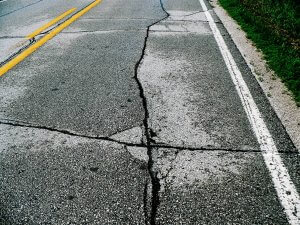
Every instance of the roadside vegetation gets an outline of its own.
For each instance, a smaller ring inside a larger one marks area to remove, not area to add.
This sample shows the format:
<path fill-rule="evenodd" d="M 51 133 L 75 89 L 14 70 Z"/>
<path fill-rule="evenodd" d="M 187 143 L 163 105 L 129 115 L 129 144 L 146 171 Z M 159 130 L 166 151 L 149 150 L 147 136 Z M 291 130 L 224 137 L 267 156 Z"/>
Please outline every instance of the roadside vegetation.
<path fill-rule="evenodd" d="M 220 5 L 235 19 L 246 33 L 248 38 L 252 40 L 263 53 L 265 58 L 268 63 L 270 68 L 275 71 L 276 75 L 281 78 L 288 88 L 293 94 L 298 106 L 300 106 L 300 5 L 298 0 L 219 0 Z"/>

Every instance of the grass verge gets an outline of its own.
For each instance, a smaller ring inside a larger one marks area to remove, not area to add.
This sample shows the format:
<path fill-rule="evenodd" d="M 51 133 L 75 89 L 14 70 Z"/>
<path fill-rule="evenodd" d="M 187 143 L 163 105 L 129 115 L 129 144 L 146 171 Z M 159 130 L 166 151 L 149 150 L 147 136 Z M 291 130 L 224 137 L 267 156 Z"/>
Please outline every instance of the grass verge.
<path fill-rule="evenodd" d="M 247 33 L 247 37 L 252 40 L 263 53 L 266 60 L 270 68 L 275 71 L 276 75 L 281 78 L 291 92 L 292 92 L 298 106 L 300 106 L 300 4 L 296 4 L 297 0 L 219 0 L 220 5 L 229 13 L 232 18 L 236 20 L 243 30 Z"/>

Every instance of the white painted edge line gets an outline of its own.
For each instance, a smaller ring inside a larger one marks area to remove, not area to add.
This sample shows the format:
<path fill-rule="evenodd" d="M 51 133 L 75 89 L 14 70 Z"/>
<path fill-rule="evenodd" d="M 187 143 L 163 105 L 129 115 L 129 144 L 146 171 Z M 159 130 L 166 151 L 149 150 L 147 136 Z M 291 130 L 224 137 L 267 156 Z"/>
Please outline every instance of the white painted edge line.
<path fill-rule="evenodd" d="M 281 203 L 287 216 L 288 220 L 291 225 L 300 225 L 300 198 L 295 186 L 292 181 L 285 166 L 284 165 L 273 139 L 249 90 L 243 78 L 241 73 L 234 60 L 221 34 L 214 21 L 203 0 L 199 0 L 214 36 L 225 62 L 241 101 L 250 123 L 258 141 L 266 165 L 269 170 L 273 182 L 278 196 Z"/>

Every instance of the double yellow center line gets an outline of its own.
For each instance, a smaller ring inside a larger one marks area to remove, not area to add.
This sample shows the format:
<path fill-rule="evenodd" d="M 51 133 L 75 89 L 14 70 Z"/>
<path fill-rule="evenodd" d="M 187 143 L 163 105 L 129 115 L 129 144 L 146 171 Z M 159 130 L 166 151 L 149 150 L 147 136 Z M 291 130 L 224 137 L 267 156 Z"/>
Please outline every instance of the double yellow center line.
<path fill-rule="evenodd" d="M 25 37 L 28 39 L 31 39 L 35 37 L 35 36 L 39 34 L 43 31 L 55 24 L 70 14 L 76 10 L 76 8 L 73 8 L 65 12 L 59 16 L 52 20 L 48 23 L 38 29 L 29 35 Z"/>
<path fill-rule="evenodd" d="M 25 50 L 10 61 L 0 68 L 0 76 L 4 75 L 7 72 L 30 55 L 36 50 L 63 30 L 64 29 L 79 18 L 90 10 L 102 1 L 103 0 L 95 0 L 95 1 L 82 10 L 75 14 L 70 18 L 61 24 L 32 45 L 31 45 Z M 35 31 L 26 37 L 27 39 L 31 39 L 46 29 L 55 24 L 62 19 L 69 15 L 76 10 L 76 8 L 72 8 L 51 21 Z"/>

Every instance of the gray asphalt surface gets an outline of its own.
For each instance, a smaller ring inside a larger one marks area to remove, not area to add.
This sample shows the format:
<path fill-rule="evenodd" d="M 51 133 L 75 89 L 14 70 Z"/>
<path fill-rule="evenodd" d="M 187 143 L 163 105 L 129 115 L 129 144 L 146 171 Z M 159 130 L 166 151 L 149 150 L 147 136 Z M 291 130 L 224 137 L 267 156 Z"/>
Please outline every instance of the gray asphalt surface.
<path fill-rule="evenodd" d="M 263 158 L 257 141 L 208 23 L 198 0 L 152 0 L 104 1 L 84 15 L 0 78 L 0 224 L 209 224 L 288 224 L 287 218 Z M 31 43 L 24 37 L 70 8 L 82 9 L 93 1 L 8 0 L 0 3 L 0 61 L 4 63 L 10 56 Z M 212 15 L 233 55 L 273 137 L 282 158 L 298 191 L 300 190 L 299 154 L 234 44 L 218 18 Z"/>

